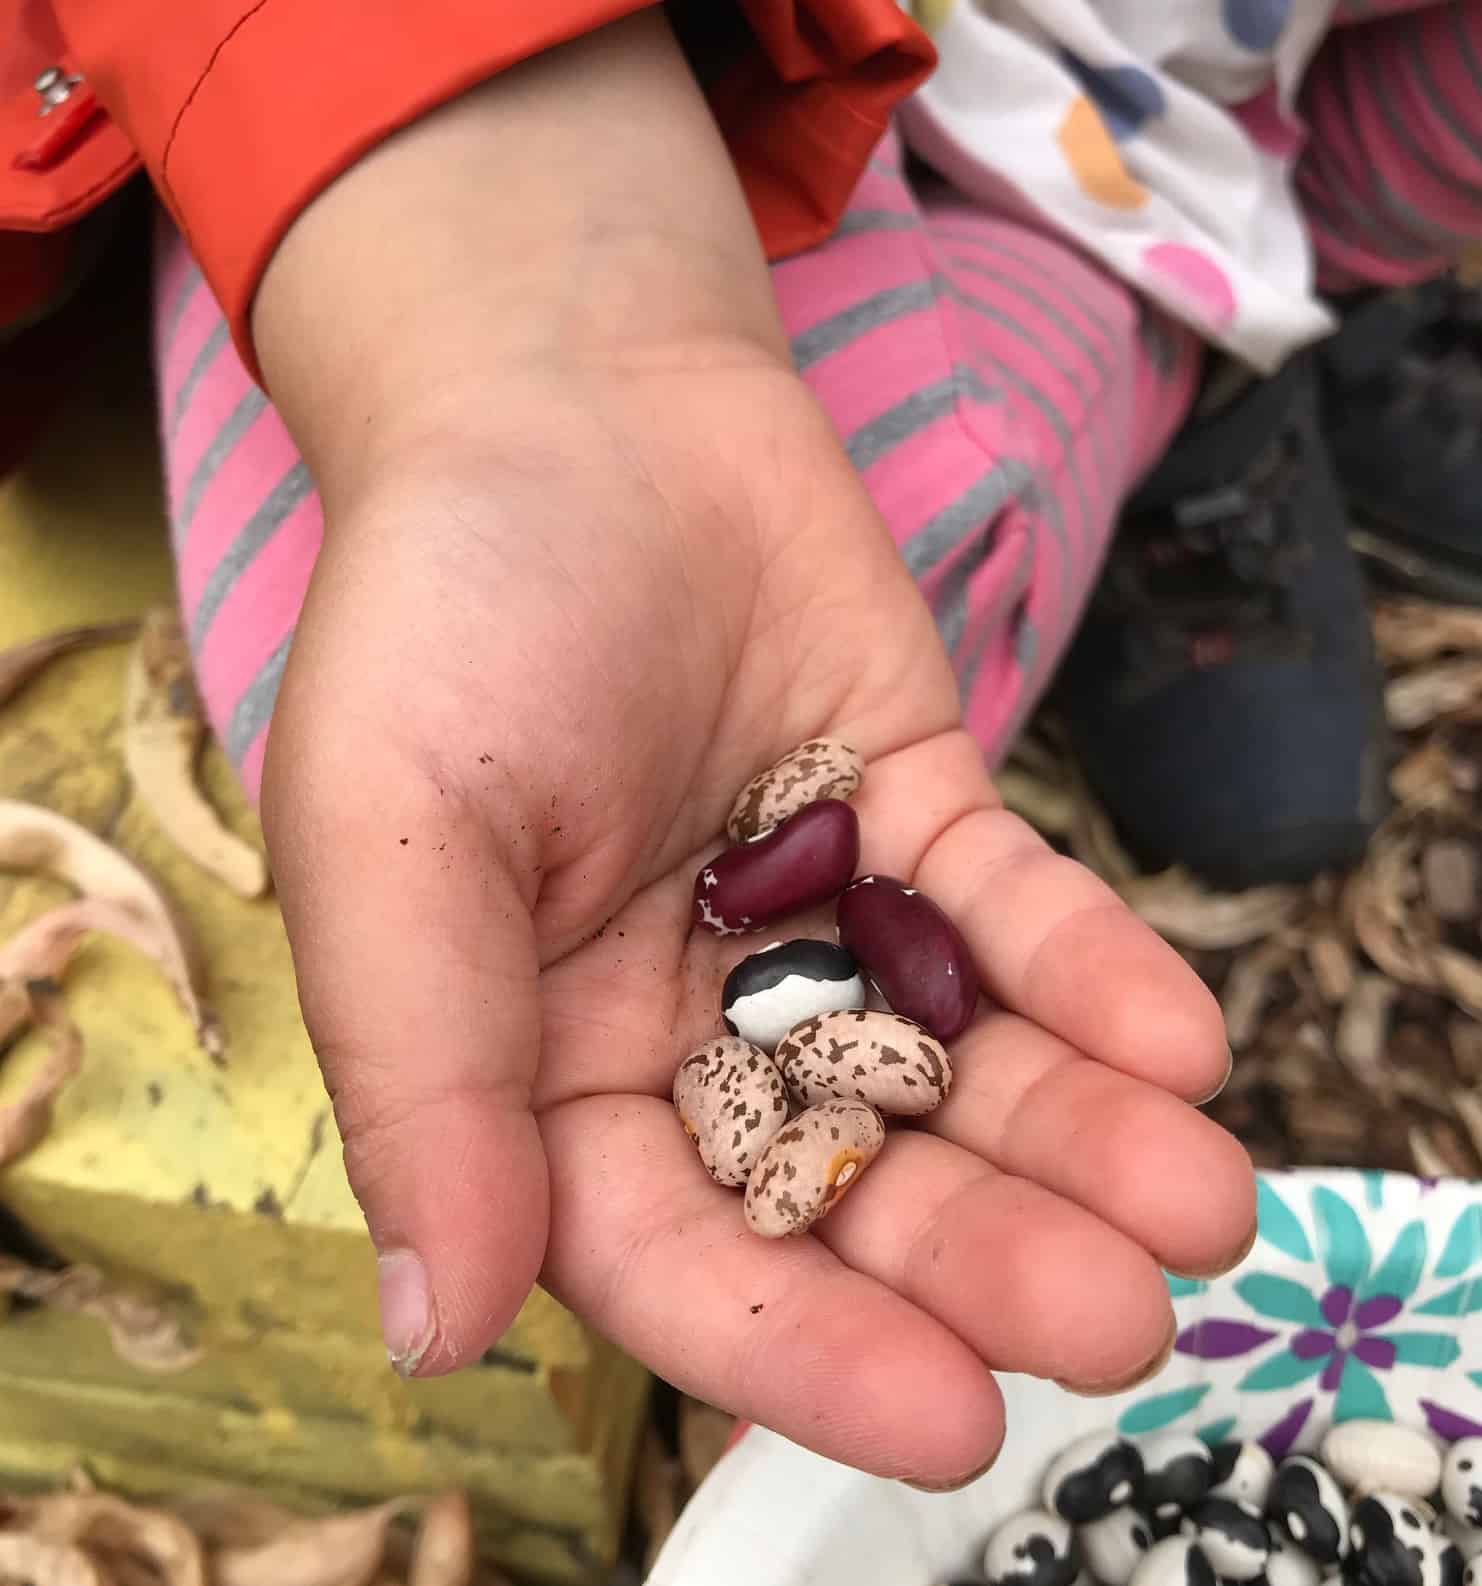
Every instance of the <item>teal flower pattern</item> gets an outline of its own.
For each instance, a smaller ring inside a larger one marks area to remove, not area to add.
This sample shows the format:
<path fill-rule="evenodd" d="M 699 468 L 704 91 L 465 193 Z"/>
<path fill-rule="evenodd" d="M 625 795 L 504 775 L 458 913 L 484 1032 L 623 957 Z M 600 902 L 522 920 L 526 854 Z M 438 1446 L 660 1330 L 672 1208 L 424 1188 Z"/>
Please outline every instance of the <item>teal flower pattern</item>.
<path fill-rule="evenodd" d="M 1200 1412 L 1224 1411 L 1195 1429 L 1214 1442 L 1239 1424 L 1279 1458 L 1331 1421 L 1365 1418 L 1426 1420 L 1442 1437 L 1482 1429 L 1482 1325 L 1468 1326 L 1461 1319 L 1482 1311 L 1482 1186 L 1448 1186 L 1449 1192 L 1403 1176 L 1333 1173 L 1262 1178 L 1259 1187 L 1259 1236 L 1256 1249 L 1237 1272 L 1212 1284 L 1170 1277 L 1169 1284 L 1181 1325 L 1167 1379 L 1182 1375 L 1192 1380 L 1140 1399 L 1126 1408 L 1119 1423 L 1128 1434 L 1153 1430 Z M 1449 1372 L 1462 1355 L 1465 1339 L 1476 1356 L 1472 1371 Z"/>

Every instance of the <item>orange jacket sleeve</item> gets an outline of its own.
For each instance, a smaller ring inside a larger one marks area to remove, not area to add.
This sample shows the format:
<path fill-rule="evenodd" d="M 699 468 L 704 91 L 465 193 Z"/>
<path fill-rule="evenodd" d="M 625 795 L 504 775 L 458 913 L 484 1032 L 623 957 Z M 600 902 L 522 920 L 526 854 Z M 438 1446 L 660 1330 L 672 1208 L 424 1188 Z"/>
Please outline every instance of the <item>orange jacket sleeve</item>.
<path fill-rule="evenodd" d="M 221 301 L 248 366 L 255 369 L 247 326 L 252 297 L 271 254 L 293 219 L 333 178 L 386 136 L 438 104 L 520 60 L 639 9 L 650 0 L 51 0 L 69 51 L 111 118 L 138 152 Z M 764 241 L 773 256 L 819 241 L 831 228 L 896 103 L 923 78 L 934 60 L 927 38 L 891 0 L 696 0 L 675 10 L 739 169 Z M 747 25 L 731 32 L 714 21 L 739 12 Z"/>

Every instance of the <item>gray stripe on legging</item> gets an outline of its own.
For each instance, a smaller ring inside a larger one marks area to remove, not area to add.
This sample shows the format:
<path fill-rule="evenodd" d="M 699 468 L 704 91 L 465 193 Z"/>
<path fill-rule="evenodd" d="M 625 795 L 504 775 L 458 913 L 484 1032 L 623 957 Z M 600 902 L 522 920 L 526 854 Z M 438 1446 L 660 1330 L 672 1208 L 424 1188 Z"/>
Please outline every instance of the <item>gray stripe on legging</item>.
<path fill-rule="evenodd" d="M 951 375 L 918 389 L 854 431 L 847 440 L 847 452 L 856 470 L 865 470 L 911 436 L 952 411 L 960 400 L 971 399 L 986 403 L 1001 401 L 1001 394 L 990 390 L 971 367 L 956 365 Z"/>
<path fill-rule="evenodd" d="M 1066 303 L 1074 303 L 1091 322 L 1098 334 L 1109 344 L 1117 340 L 1117 333 L 1102 315 L 1083 301 L 1069 285 L 1045 271 L 1043 263 L 1005 244 L 997 237 L 990 241 L 946 228 L 933 228 L 933 237 L 957 246 L 983 249 L 1045 275 L 1055 286 Z M 1000 284 L 1036 305 L 1072 339 L 1104 370 L 1105 356 L 1093 341 L 1088 341 L 1086 331 L 1040 292 L 1017 278 L 992 269 L 989 265 L 969 257 L 954 257 L 953 262 Z"/>
<path fill-rule="evenodd" d="M 261 390 L 255 387 L 245 394 L 212 439 L 189 477 L 176 514 L 175 539 L 178 546 L 188 530 L 205 492 L 217 472 L 242 437 L 267 405 L 267 398 Z"/>
<path fill-rule="evenodd" d="M 882 325 L 929 307 L 939 296 L 944 283 L 940 277 L 933 276 L 928 279 L 886 289 L 866 297 L 811 327 L 792 341 L 792 352 L 796 366 L 801 371 Z"/>
<path fill-rule="evenodd" d="M 252 513 L 210 573 L 196 609 L 192 623 L 191 644 L 197 651 L 204 642 L 219 610 L 232 588 L 287 517 L 313 488 L 306 464 L 298 460 L 293 464 Z"/>
<path fill-rule="evenodd" d="M 1380 225 L 1369 202 L 1345 189 L 1341 196 L 1335 189 L 1329 172 L 1325 172 L 1320 194 L 1309 189 L 1302 191 L 1302 206 L 1310 227 L 1316 234 L 1329 236 L 1352 246 L 1362 245 L 1383 257 L 1420 260 L 1433 258 L 1436 249 L 1397 236 Z"/>
<path fill-rule="evenodd" d="M 1026 612 L 1021 619 L 1016 635 L 1015 650 L 1016 659 L 1023 670 L 1027 673 L 1032 671 L 1038 652 L 1039 637 L 1037 628 Z"/>
<path fill-rule="evenodd" d="M 1029 532 L 1026 554 L 1032 557 L 1037 543 L 1037 527 L 1041 516 L 1049 519 L 1052 532 L 1063 544 L 1065 534 L 1059 503 L 1051 492 L 1041 489 L 1038 481 L 1034 481 L 1026 489 L 1021 499 Z M 1066 628 L 1078 616 L 1090 592 L 1102 553 L 1111 536 L 1113 526 L 1109 524 L 1096 557 L 1085 565 L 1078 587 L 1069 568 L 1062 580 L 1061 600 L 1055 609 L 1063 614 Z M 964 701 L 975 686 L 992 628 L 986 625 L 983 635 L 971 656 L 957 668 Z M 1032 579 L 1032 568 L 1021 582 L 1016 578 L 1017 598 L 1022 598 Z"/>
<path fill-rule="evenodd" d="M 995 515 L 1018 488 L 1014 471 L 1002 460 L 987 468 L 967 490 L 940 509 L 905 542 L 901 549 L 902 560 L 918 583 L 971 532 Z"/>
<path fill-rule="evenodd" d="M 952 295 L 956 301 L 1026 343 L 1074 389 L 1080 389 L 1080 381 L 1076 373 L 1036 340 L 1026 327 L 1001 310 L 955 288 Z M 1082 428 L 1088 435 L 1091 459 L 1094 464 L 1098 497 L 1104 498 L 1109 489 L 1114 465 L 1107 448 L 1109 441 L 1104 425 L 1094 423 Z M 1000 365 L 1000 377 L 1024 391 L 1056 422 L 1069 459 L 1071 445 L 1068 424 L 1048 396 Z M 1078 466 L 1070 464 L 1079 491 L 1080 483 Z M 1103 382 L 1107 379 L 1105 368 L 1099 369 Z"/>
<path fill-rule="evenodd" d="M 291 630 L 267 659 L 234 706 L 223 737 L 223 746 L 231 763 L 239 768 L 248 751 L 271 716 L 293 637 Z"/>
<path fill-rule="evenodd" d="M 1095 334 L 1091 335 L 1048 297 L 1024 281 L 976 258 L 958 253 L 952 260 L 955 267 L 994 282 L 1006 291 L 1035 307 L 1087 356 L 1105 383 L 1111 381 L 1111 360 L 1099 342 L 1111 347 L 1126 340 L 1125 334 L 1077 296 L 1073 289 L 1057 275 L 1050 278 L 1066 303 L 1076 303 L 1094 328 Z M 935 234 L 960 246 L 975 246 L 1044 275 L 1043 261 L 1032 258 L 996 238 L 989 240 L 943 229 Z M 1098 491 L 1103 497 L 1114 474 L 1120 478 L 1115 460 L 1108 449 L 1112 441 L 1102 424 L 1091 425 L 1091 446 L 1096 468 Z M 1044 349 L 1040 353 L 1076 386 L 1077 378 Z M 981 301 L 959 290 L 961 300 L 978 309 Z M 1005 321 L 1028 341 L 1033 339 L 1012 321 Z"/>
<path fill-rule="evenodd" d="M 1421 45 L 1418 28 L 1411 28 L 1407 46 L 1411 65 L 1418 79 L 1424 86 L 1429 107 L 1433 109 L 1445 123 L 1452 135 L 1475 157 L 1482 157 L 1482 143 L 1465 120 L 1458 114 L 1454 103 L 1445 97 L 1435 79 Z"/>
<path fill-rule="evenodd" d="M 1027 508 L 1029 497 L 1039 495 L 1034 489 L 1034 475 L 1031 466 L 1018 459 L 1003 459 L 997 471 L 1003 483 L 1004 495 L 991 520 L 984 523 L 972 546 L 948 571 L 937 594 L 935 605 L 938 630 L 948 650 L 955 656 L 967 627 L 969 583 L 991 555 L 999 541 L 998 516 L 1014 499 Z"/>
<path fill-rule="evenodd" d="M 1103 377 L 1107 377 L 1109 366 L 1105 352 L 1076 324 L 1038 291 L 1013 277 L 967 257 L 956 255 L 952 261 L 956 267 L 994 282 L 1034 306 L 1088 357 Z M 1109 334 L 1105 323 L 1089 309 L 1084 309 L 1088 316 L 1094 320 L 1103 335 Z M 1033 339 L 1021 329 L 1020 333 L 1027 341 Z M 975 307 L 981 300 L 970 299 Z"/>
<path fill-rule="evenodd" d="M 846 213 L 834 232 L 835 237 L 880 231 L 915 230 L 922 228 L 921 216 L 913 212 L 877 209 L 851 209 Z"/>
<path fill-rule="evenodd" d="M 202 272 L 193 261 L 188 268 L 186 276 L 178 290 L 176 296 L 166 310 L 161 320 L 159 345 L 163 354 L 167 356 L 172 346 L 185 312 L 198 288 L 203 284 Z"/>
<path fill-rule="evenodd" d="M 1390 84 L 1373 49 L 1359 50 L 1359 60 L 1370 94 L 1380 111 L 1381 116 L 1398 143 L 1404 146 L 1410 158 L 1433 179 L 1444 185 L 1450 180 L 1445 169 L 1436 163 L 1428 149 L 1416 140 L 1406 118 L 1398 114 L 1389 93 Z M 1371 167 L 1377 172 L 1377 163 L 1371 161 Z"/>
<path fill-rule="evenodd" d="M 1004 381 L 1020 391 L 1043 415 L 1059 441 L 1064 471 L 1068 475 L 1076 493 L 1082 532 L 1089 533 L 1092 521 L 1089 501 L 1082 477 L 1072 429 L 1061 412 L 1049 397 L 1005 366 L 999 366 L 998 373 Z M 1051 516 L 1050 525 L 1058 544 L 1062 559 L 1062 584 L 1068 577 L 1072 556 L 1063 517 L 1057 512 Z M 1098 480 L 1098 485 L 1104 485 L 1104 481 Z M 1068 592 L 1062 587 L 1062 596 Z"/>
<path fill-rule="evenodd" d="M 168 425 L 168 439 L 172 441 L 176 438 L 186 410 L 199 382 L 228 340 L 228 329 L 225 321 L 220 321 L 211 331 L 200 347 L 176 394 Z"/>
<path fill-rule="evenodd" d="M 968 655 L 957 661 L 956 667 L 960 697 L 965 707 L 975 689 L 985 656 L 995 636 L 1021 607 L 1032 579 L 1035 537 L 1031 534 L 1026 537 L 1019 560 L 1010 582 L 991 612 L 986 615 L 977 641 Z"/>
<path fill-rule="evenodd" d="M 1457 188 L 1456 182 L 1414 138 L 1404 117 L 1399 115 L 1387 91 L 1387 84 L 1372 51 L 1360 51 L 1360 58 L 1367 85 L 1384 121 L 1397 141 L 1404 145 L 1410 159 L 1443 187 Z M 1464 238 L 1462 234 L 1423 214 L 1391 187 L 1379 171 L 1377 162 L 1371 160 L 1369 164 L 1374 190 L 1387 214 L 1409 228 L 1415 237 L 1431 240 L 1433 249 L 1452 245 Z"/>
<path fill-rule="evenodd" d="M 1473 48 L 1461 6 L 1455 6 L 1449 10 L 1458 51 L 1474 84 L 1482 93 L 1482 65 Z"/>

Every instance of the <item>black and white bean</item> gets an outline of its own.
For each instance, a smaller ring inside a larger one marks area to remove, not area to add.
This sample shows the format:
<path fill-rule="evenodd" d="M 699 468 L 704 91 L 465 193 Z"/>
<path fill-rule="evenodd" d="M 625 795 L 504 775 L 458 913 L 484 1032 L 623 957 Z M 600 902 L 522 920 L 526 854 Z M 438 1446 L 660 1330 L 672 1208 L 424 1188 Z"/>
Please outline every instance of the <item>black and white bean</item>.
<path fill-rule="evenodd" d="M 853 954 L 832 943 L 805 938 L 771 944 L 741 960 L 728 974 L 722 989 L 722 1019 L 728 1031 L 771 1055 L 792 1027 L 828 1012 L 864 1008 L 868 989 Z"/>
<path fill-rule="evenodd" d="M 982 1569 L 989 1586 L 1074 1586 L 1080 1572 L 1074 1535 L 1067 1520 L 1043 1510 L 1037 1509 L 1018 1512 L 999 1524 L 987 1540 Z"/>
<path fill-rule="evenodd" d="M 1351 1555 L 1346 1573 L 1355 1586 L 1442 1586 L 1442 1541 L 1432 1532 L 1427 1507 L 1401 1495 L 1378 1493 L 1361 1497 L 1353 1508 L 1349 1531 Z"/>
<path fill-rule="evenodd" d="M 1114 1509 L 1134 1503 L 1140 1496 L 1143 1477 L 1142 1459 L 1137 1447 L 1111 1430 L 1086 1435 L 1070 1445 L 1052 1463 L 1043 1482 L 1044 1507 L 1075 1524 L 1083 1525 L 1105 1516 Z"/>
<path fill-rule="evenodd" d="M 1269 1530 L 1259 1510 L 1233 1499 L 1209 1497 L 1198 1504 L 1190 1515 L 1195 1537 L 1222 1580 L 1242 1582 L 1256 1580 L 1265 1570 L 1271 1551 Z"/>
<path fill-rule="evenodd" d="M 1286 1537 L 1279 1526 L 1272 1524 L 1269 1528 L 1271 1548 L 1265 1571 L 1266 1586 L 1319 1586 L 1323 1573 L 1321 1566 L 1308 1554 Z"/>
<path fill-rule="evenodd" d="M 1176 1536 L 1157 1543 L 1138 1566 L 1131 1580 L 1131 1586 L 1217 1586 L 1217 1576 L 1209 1559 L 1197 1542 L 1185 1536 Z"/>
<path fill-rule="evenodd" d="M 1348 1548 L 1348 1506 L 1338 1483 L 1320 1462 L 1302 1454 L 1286 1458 L 1277 1469 L 1268 1504 L 1270 1518 L 1298 1547 L 1321 1565 L 1340 1563 Z"/>
<path fill-rule="evenodd" d="M 1100 1518 L 1081 1526 L 1077 1532 L 1077 1541 L 1086 1566 L 1101 1586 L 1127 1586 L 1140 1562 L 1151 1549 L 1156 1539 L 1148 1519 L 1135 1508 L 1127 1506 L 1114 1509 Z"/>
<path fill-rule="evenodd" d="M 1163 1432 L 1140 1439 L 1138 1446 L 1144 1469 L 1141 1503 L 1156 1519 L 1163 1520 L 1192 1510 L 1207 1494 L 1213 1479 L 1213 1462 L 1210 1448 L 1192 1433 Z"/>
<path fill-rule="evenodd" d="M 1482 1527 L 1482 1437 L 1468 1437 L 1455 1442 L 1448 1451 L 1443 1463 L 1441 1493 L 1447 1512 L 1455 1519 L 1473 1527 Z"/>
<path fill-rule="evenodd" d="M 1275 1463 L 1263 1445 L 1255 1441 L 1232 1441 L 1218 1444 L 1212 1451 L 1214 1481 L 1208 1495 L 1248 1503 L 1263 1511 L 1267 1505 L 1275 1473 Z"/>
<path fill-rule="evenodd" d="M 1465 1564 L 1482 1554 L 1482 1526 L 1473 1525 L 1466 1521 L 1458 1519 L 1448 1511 L 1440 1517 L 1443 1532 L 1460 1553 Z"/>

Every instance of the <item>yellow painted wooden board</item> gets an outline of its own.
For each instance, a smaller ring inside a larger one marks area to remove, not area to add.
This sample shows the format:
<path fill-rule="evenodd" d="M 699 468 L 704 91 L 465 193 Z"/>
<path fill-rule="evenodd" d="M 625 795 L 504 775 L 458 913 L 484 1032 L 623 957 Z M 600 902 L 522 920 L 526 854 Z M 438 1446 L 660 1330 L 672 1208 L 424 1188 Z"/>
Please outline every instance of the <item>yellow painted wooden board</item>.
<path fill-rule="evenodd" d="M 595 1452 L 614 1392 L 623 1395 L 632 1366 L 612 1345 L 594 1337 L 586 1366 L 575 1370 L 495 1350 L 479 1365 L 457 1374 L 405 1384 L 388 1369 L 380 1346 L 341 1333 L 233 1327 L 209 1316 L 200 1332 L 203 1357 L 186 1369 L 162 1378 L 143 1371 L 115 1353 L 105 1327 L 94 1318 L 29 1307 L 15 1310 L 0 1326 L 0 1373 L 79 1385 L 165 1391 L 229 1409 L 300 1412 L 315 1416 L 355 1416 L 375 1428 L 407 1434 L 425 1433 L 515 1450 L 564 1453 Z"/>
<path fill-rule="evenodd" d="M 65 977 L 67 1006 L 86 1037 L 85 1068 L 60 1099 L 47 1139 L 0 1177 L 0 1197 L 57 1255 L 189 1290 L 207 1345 L 230 1343 L 232 1359 L 204 1368 L 200 1395 L 166 1383 L 143 1390 L 110 1381 L 47 1380 L 0 1349 L 11 1370 L 0 1382 L 0 1470 L 42 1468 L 64 1446 L 115 1469 L 190 1469 L 193 1452 L 222 1473 L 367 1497 L 424 1483 L 469 1479 L 512 1562 L 523 1515 L 531 1527 L 565 1526 L 563 1580 L 577 1552 L 607 1556 L 617 1535 L 646 1378 L 537 1290 L 500 1348 L 538 1367 L 530 1377 L 550 1398 L 507 1396 L 483 1428 L 476 1375 L 410 1387 L 392 1377 L 378 1348 L 372 1254 L 344 1172 L 325 1093 L 301 1022 L 282 922 L 273 901 L 241 902 L 183 858 L 130 791 L 120 750 L 126 650 L 114 647 L 60 660 L 0 712 L 0 795 L 43 803 L 106 836 L 160 881 L 200 939 L 229 1048 L 220 1063 L 203 1054 L 173 997 L 146 959 L 113 942 L 92 940 Z M 86 401 L 22 475 L 0 485 L 0 647 L 67 626 L 137 614 L 172 588 L 148 401 L 135 372 L 101 363 Z M 50 882 L 0 875 L 0 937 L 67 895 Z M 219 753 L 209 752 L 205 785 L 236 831 L 261 840 Z M 0 1067 L 0 1101 L 14 1094 L 43 1052 L 40 1040 L 25 1037 Z M 244 1404 L 284 1404 L 266 1416 L 230 1408 L 214 1395 L 232 1369 L 252 1383 Z M 305 1415 L 320 1431 L 306 1441 L 265 1442 L 264 1430 Z M 343 1418 L 324 1413 L 339 1393 Z"/>
<path fill-rule="evenodd" d="M 48 1382 L 0 1373 L 4 1437 L 72 1448 L 75 1463 L 90 1462 L 94 1449 L 118 1447 L 117 1428 L 129 1428 L 128 1456 L 147 1465 L 171 1465 L 191 1471 L 193 1481 L 262 1482 L 367 1501 L 393 1493 L 432 1493 L 457 1485 L 478 1505 L 500 1516 L 584 1535 L 597 1556 L 612 1558 L 620 1516 L 607 1501 L 603 1472 L 582 1456 L 541 1454 L 431 1436 L 408 1437 L 374 1428 L 350 1417 L 314 1417 L 286 1412 L 255 1413 L 211 1405 L 154 1387 L 142 1390 Z"/>

